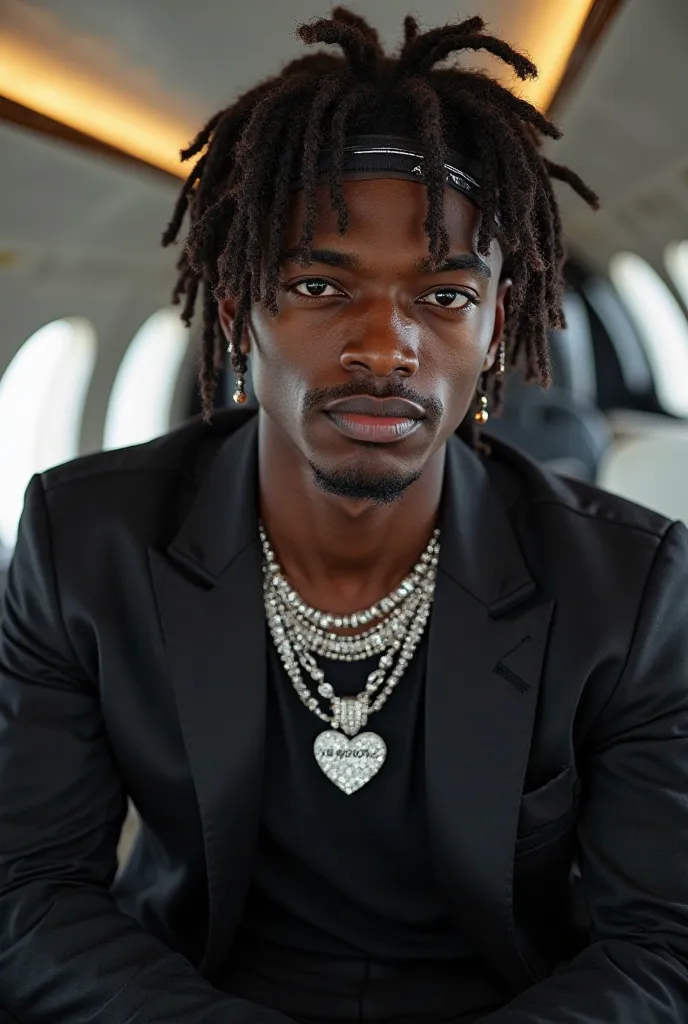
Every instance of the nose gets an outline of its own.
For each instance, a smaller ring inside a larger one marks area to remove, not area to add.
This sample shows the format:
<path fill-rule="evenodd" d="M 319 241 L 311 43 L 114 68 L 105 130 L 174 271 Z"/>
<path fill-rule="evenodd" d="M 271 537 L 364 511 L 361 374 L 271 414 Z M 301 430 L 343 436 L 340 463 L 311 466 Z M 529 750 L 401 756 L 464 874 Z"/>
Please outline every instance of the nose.
<path fill-rule="evenodd" d="M 385 378 L 394 374 L 406 378 L 413 376 L 419 369 L 417 325 L 399 313 L 398 309 L 384 308 L 379 304 L 368 316 L 361 317 L 357 322 L 355 334 L 343 347 L 340 359 L 342 367 L 349 372 L 366 372 L 376 377 Z"/>

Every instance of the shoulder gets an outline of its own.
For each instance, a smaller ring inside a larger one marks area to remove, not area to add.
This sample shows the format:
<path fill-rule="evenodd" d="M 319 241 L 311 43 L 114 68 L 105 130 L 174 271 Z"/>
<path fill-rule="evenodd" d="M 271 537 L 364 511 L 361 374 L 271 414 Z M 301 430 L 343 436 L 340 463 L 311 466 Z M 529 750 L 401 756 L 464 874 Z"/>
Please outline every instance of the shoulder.
<path fill-rule="evenodd" d="M 652 510 L 622 498 L 592 484 L 550 472 L 514 448 L 501 442 L 490 441 L 491 455 L 484 464 L 494 485 L 501 491 L 508 505 L 527 503 L 537 516 L 559 522 L 563 527 L 568 523 L 573 528 L 588 528 L 593 531 L 610 528 L 629 535 L 636 533 L 662 538 L 673 524 L 671 520 Z"/>
<path fill-rule="evenodd" d="M 521 543 L 525 556 L 536 576 L 565 575 L 584 587 L 585 580 L 605 591 L 610 584 L 618 586 L 623 581 L 640 585 L 648 576 L 662 543 L 670 536 L 670 543 L 688 573 L 688 532 L 685 527 L 652 510 L 633 503 L 586 482 L 562 477 L 546 470 L 510 446 L 491 442 L 492 453 L 484 463 L 493 486 L 500 492 L 515 531 Z"/>
<path fill-rule="evenodd" d="M 143 444 L 85 455 L 50 469 L 41 474 L 44 489 L 47 493 L 85 483 L 107 480 L 120 485 L 132 477 L 170 473 L 179 476 L 195 476 L 202 465 L 213 454 L 226 438 L 246 423 L 252 414 L 231 410 L 215 413 L 211 424 L 203 423 L 199 415 L 166 434 Z"/>
<path fill-rule="evenodd" d="M 86 455 L 41 473 L 41 480 L 54 530 L 59 534 L 74 536 L 77 531 L 100 531 L 122 527 L 134 530 L 152 541 L 173 535 L 210 464 L 225 440 L 240 429 L 253 417 L 245 411 L 224 410 L 215 414 L 211 424 L 206 424 L 198 416 L 169 433 L 144 444 Z"/>

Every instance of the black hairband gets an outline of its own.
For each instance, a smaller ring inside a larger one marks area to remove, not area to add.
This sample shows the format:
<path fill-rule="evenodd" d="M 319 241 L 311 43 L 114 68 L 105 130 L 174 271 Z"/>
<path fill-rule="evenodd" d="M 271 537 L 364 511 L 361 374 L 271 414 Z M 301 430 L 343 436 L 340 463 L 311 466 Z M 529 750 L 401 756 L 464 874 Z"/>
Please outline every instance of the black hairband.
<path fill-rule="evenodd" d="M 359 135 L 346 138 L 342 171 L 347 177 L 370 178 L 384 177 L 389 178 L 399 178 L 414 181 L 425 181 L 424 165 L 425 159 L 420 143 L 416 140 L 380 135 Z M 479 164 L 454 151 L 448 151 L 444 164 L 447 185 L 461 192 L 479 206 L 480 200 Z M 329 152 L 325 151 L 321 156 L 318 166 L 318 177 L 328 174 L 330 159 Z M 294 188 L 302 187 L 302 175 L 298 174 L 293 183 Z"/>

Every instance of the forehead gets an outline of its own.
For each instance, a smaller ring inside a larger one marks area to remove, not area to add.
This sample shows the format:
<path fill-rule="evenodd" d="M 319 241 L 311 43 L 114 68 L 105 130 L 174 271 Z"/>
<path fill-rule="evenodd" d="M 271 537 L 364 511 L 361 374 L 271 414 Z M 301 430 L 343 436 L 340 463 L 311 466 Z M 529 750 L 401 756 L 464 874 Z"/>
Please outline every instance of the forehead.
<path fill-rule="evenodd" d="M 425 225 L 428 212 L 427 190 L 424 184 L 402 179 L 344 179 L 343 189 L 348 211 L 347 248 L 358 246 L 370 251 L 405 252 L 412 250 L 417 255 L 428 254 L 428 238 Z M 447 231 L 452 252 L 475 252 L 481 213 L 477 206 L 454 189 L 446 188 L 443 207 L 443 222 Z M 340 248 L 342 241 L 327 185 L 318 185 L 316 192 L 316 216 L 314 241 L 324 248 L 327 243 Z M 304 191 L 295 192 L 290 208 L 285 235 L 286 247 L 296 246 L 300 238 L 303 220 L 306 212 Z M 491 261 L 495 259 L 495 243 L 493 243 Z"/>

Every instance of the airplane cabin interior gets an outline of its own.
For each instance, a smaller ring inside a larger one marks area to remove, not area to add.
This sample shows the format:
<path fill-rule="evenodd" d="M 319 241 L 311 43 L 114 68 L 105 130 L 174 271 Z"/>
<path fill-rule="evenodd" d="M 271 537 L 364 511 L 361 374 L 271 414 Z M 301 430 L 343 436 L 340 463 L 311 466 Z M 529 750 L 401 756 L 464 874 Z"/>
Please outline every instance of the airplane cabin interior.
<path fill-rule="evenodd" d="M 144 442 L 173 428 L 201 410 L 196 382 L 197 328 L 184 328 L 171 301 L 178 251 L 160 248 L 160 238 L 185 173 L 177 154 L 204 122 L 242 90 L 302 52 L 293 30 L 301 21 L 330 10 L 321 0 L 254 0 L 246 5 L 233 0 L 116 0 L 0 0 L 0 524 L 0 589 L 12 552 L 26 485 L 33 474 L 82 454 Z M 563 129 L 563 139 L 552 147 L 553 159 L 575 168 L 601 197 L 602 209 L 593 213 L 566 187 L 557 188 L 568 248 L 565 307 L 567 327 L 551 337 L 555 382 L 547 392 L 511 377 L 503 417 L 490 420 L 486 433 L 514 444 L 553 471 L 587 481 L 688 523 L 688 62 L 688 5 L 685 0 L 481 0 L 458 6 L 451 0 L 424 0 L 420 18 L 427 26 L 479 12 L 495 32 L 532 56 L 542 75 L 523 92 Z M 351 5 L 376 23 L 389 46 L 397 43 L 407 5 L 399 0 L 359 0 Z M 217 405 L 231 402 L 231 374 L 223 374 Z M 504 75 L 495 63 L 476 53 L 474 65 Z"/>

